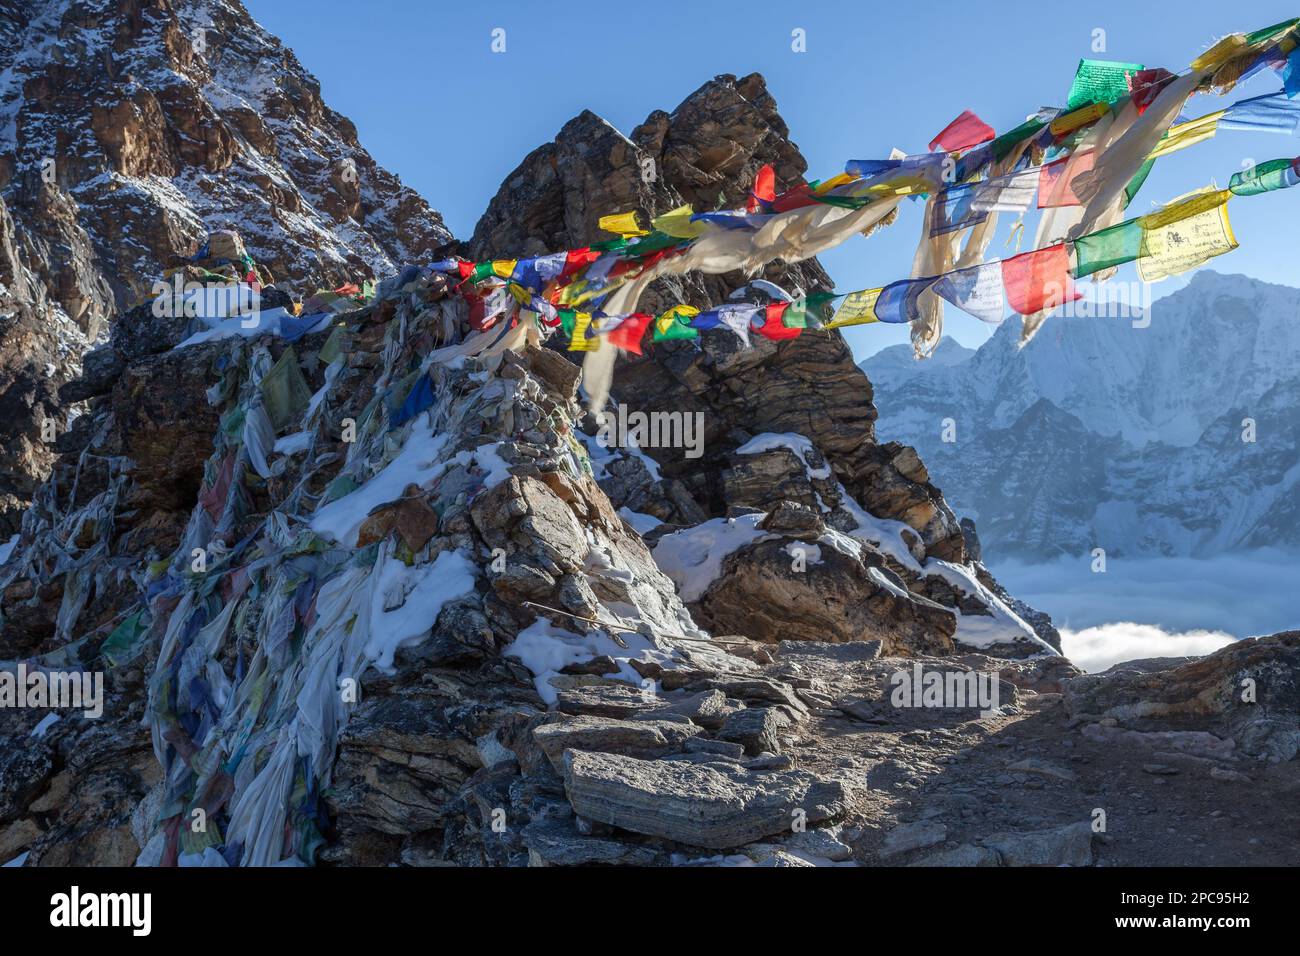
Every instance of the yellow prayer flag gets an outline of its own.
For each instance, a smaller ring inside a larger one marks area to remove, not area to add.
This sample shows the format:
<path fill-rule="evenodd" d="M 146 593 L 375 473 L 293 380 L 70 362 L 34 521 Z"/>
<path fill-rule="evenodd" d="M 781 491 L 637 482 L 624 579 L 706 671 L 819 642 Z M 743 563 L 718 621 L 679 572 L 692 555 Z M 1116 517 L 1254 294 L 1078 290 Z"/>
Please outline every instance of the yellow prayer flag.
<path fill-rule="evenodd" d="M 1142 281 L 1151 282 L 1188 271 L 1219 255 L 1232 251 L 1238 246 L 1229 221 L 1227 201 L 1231 194 L 1226 190 L 1204 192 L 1172 204 L 1165 209 L 1138 220 L 1144 228 L 1140 257 L 1136 263 Z"/>
<path fill-rule="evenodd" d="M 705 227 L 703 223 L 690 221 L 694 213 L 693 206 L 688 204 L 676 208 L 652 220 L 652 226 L 657 230 L 675 238 L 689 239 L 698 237 L 703 234 Z"/>
<path fill-rule="evenodd" d="M 1149 155 L 1147 159 L 1155 159 L 1183 149 L 1214 137 L 1217 131 L 1219 121 L 1226 113 L 1227 109 L 1218 111 L 1188 122 L 1170 127 L 1166 136 Z"/>
<path fill-rule="evenodd" d="M 859 177 L 845 173 L 841 173 L 819 184 L 813 192 L 817 195 L 823 195 L 835 188 L 856 181 Z"/>
<path fill-rule="evenodd" d="M 647 235 L 646 231 L 641 229 L 637 221 L 636 211 L 624 213 L 605 216 L 599 219 L 598 225 L 601 230 L 617 234 L 624 237 Z"/>
<path fill-rule="evenodd" d="M 591 313 L 579 312 L 575 314 L 575 322 L 568 351 L 595 351 L 599 349 L 602 341 L 597 335 L 589 338 L 587 333 L 592 321 Z"/>
<path fill-rule="evenodd" d="M 1215 71 L 1234 56 L 1242 52 L 1248 47 L 1245 36 L 1241 34 L 1233 34 L 1223 38 L 1208 50 L 1199 56 L 1191 63 L 1190 68 L 1194 71 Z"/>
<path fill-rule="evenodd" d="M 1090 124 L 1098 120 L 1110 111 L 1110 106 L 1106 103 L 1095 103 L 1080 108 L 1065 114 L 1053 120 L 1049 125 L 1050 130 L 1053 135 L 1058 137 Z"/>
<path fill-rule="evenodd" d="M 828 329 L 872 323 L 878 321 L 874 312 L 874 306 L 883 288 L 853 292 L 847 295 L 828 323 L 824 327 Z"/>
<path fill-rule="evenodd" d="M 492 261 L 492 271 L 497 277 L 508 280 L 513 273 L 517 263 L 517 259 L 511 259 L 507 260 L 496 260 Z"/>

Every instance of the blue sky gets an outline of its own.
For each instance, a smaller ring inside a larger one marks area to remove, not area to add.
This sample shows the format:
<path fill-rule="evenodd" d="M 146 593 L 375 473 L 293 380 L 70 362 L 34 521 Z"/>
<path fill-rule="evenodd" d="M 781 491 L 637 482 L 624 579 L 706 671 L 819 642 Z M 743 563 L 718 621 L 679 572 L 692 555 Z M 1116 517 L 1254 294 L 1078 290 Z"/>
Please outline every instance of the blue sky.
<path fill-rule="evenodd" d="M 893 146 L 915 153 L 962 110 L 971 109 L 1002 132 L 1042 105 L 1062 105 L 1079 57 L 1132 61 L 1179 70 L 1221 34 L 1258 29 L 1300 13 L 1296 0 L 1262 0 L 1241 6 L 1203 0 L 1177 2 L 946 2 L 879 4 L 753 0 L 738 5 L 714 0 L 563 4 L 499 0 L 489 5 L 394 0 L 362 3 L 327 0 L 244 0 L 255 19 L 282 39 L 320 80 L 326 102 L 355 122 L 362 142 L 378 160 L 430 200 L 457 236 L 466 237 L 505 177 L 525 156 L 586 107 L 628 133 L 654 108 L 671 109 L 714 74 L 761 72 L 810 167 L 809 178 L 828 178 L 849 159 L 885 157 Z M 1230 208 L 1240 248 L 1209 267 L 1294 285 L 1300 237 L 1299 188 L 1235 201 Z M 1162 160 L 1132 207 L 1136 214 L 1213 180 L 1222 186 L 1244 163 L 1300 154 L 1300 137 L 1224 130 L 1215 139 Z M 898 223 L 868 239 L 857 238 L 821 257 L 841 292 L 881 285 L 907 275 L 920 228 L 920 204 L 905 209 Z M 877 326 L 845 330 L 858 358 L 906 339 L 906 328 Z M 950 307 L 946 330 L 964 344 L 979 345 L 991 329 Z M 1266 71 L 1230 98 L 1272 92 L 1280 86 L 1275 74 Z M 1218 97 L 1196 97 L 1188 107 L 1191 117 L 1222 108 Z M 492 53 L 492 30 L 505 29 L 506 52 Z M 806 30 L 806 53 L 793 52 L 791 33 Z M 1175 278 L 1153 288 L 1157 298 L 1184 284 Z M 1105 52 L 1092 50 L 1096 30 L 1105 31 Z M 989 255 L 1013 254 L 998 237 Z"/>

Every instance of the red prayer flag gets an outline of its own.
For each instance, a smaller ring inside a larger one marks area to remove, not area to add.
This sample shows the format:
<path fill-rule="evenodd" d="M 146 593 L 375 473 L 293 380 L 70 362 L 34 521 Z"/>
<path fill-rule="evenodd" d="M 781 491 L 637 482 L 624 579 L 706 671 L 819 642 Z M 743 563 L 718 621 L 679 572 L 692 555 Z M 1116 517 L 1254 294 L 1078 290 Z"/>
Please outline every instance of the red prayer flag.
<path fill-rule="evenodd" d="M 775 198 L 775 176 L 773 166 L 766 164 L 757 171 L 751 196 L 747 205 L 747 211 L 754 212 L 758 210 L 763 203 L 771 203 Z"/>
<path fill-rule="evenodd" d="M 626 317 L 623 322 L 606 335 L 609 343 L 619 348 L 638 355 L 642 355 L 641 341 L 648 326 L 653 318 L 652 314 L 636 313 Z"/>
<path fill-rule="evenodd" d="M 1135 72 L 1128 76 L 1129 90 L 1139 115 L 1144 112 L 1169 82 L 1176 78 L 1174 74 L 1162 68 L 1154 68 Z"/>
<path fill-rule="evenodd" d="M 569 277 L 577 271 L 600 257 L 601 253 L 594 251 L 587 247 L 567 251 L 565 264 L 561 272 L 561 277 Z"/>
<path fill-rule="evenodd" d="M 1028 315 L 1055 308 L 1065 303 L 1082 297 L 1074 289 L 1069 272 L 1069 257 L 1065 242 L 1016 256 L 1002 261 L 1002 276 L 1008 304 L 1017 314 Z"/>
<path fill-rule="evenodd" d="M 996 131 L 971 111 L 967 110 L 962 113 L 930 142 L 929 149 L 934 152 L 937 146 L 941 146 L 945 152 L 957 152 L 996 139 Z"/>
<path fill-rule="evenodd" d="M 817 201 L 813 197 L 810 186 L 805 183 L 788 190 L 774 199 L 771 205 L 771 211 L 775 213 L 785 212 L 794 209 L 815 205 Z"/>
<path fill-rule="evenodd" d="M 765 308 L 764 317 L 764 324 L 756 329 L 760 334 L 772 340 L 778 341 L 791 339 L 800 335 L 803 330 L 801 327 L 788 327 L 784 324 L 783 315 L 790 303 L 786 302 L 772 303 Z"/>
<path fill-rule="evenodd" d="M 1072 182 L 1077 176 L 1094 168 L 1095 164 L 1095 152 L 1091 151 L 1061 159 L 1041 167 L 1037 204 L 1039 208 L 1078 206 L 1081 202 L 1072 189 Z"/>

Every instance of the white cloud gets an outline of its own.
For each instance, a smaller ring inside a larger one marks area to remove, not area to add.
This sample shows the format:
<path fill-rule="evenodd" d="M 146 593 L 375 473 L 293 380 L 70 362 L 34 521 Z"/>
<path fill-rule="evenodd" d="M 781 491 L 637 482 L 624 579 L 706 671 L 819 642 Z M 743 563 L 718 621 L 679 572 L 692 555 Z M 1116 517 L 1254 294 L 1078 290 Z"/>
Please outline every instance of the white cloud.
<path fill-rule="evenodd" d="M 1091 627 L 1076 631 L 1061 629 L 1062 650 L 1071 661 L 1089 673 L 1101 672 L 1116 663 L 1142 658 L 1199 656 L 1207 654 L 1237 640 L 1232 635 L 1219 631 L 1195 630 L 1180 632 L 1168 632 L 1157 626 L 1130 622 L 1118 622 Z"/>
<path fill-rule="evenodd" d="M 1105 573 L 1092 573 L 1090 556 L 1033 564 L 998 562 L 990 569 L 1010 593 L 1052 616 L 1057 628 L 1077 631 L 1125 621 L 1155 626 L 1165 633 L 1221 632 L 1238 638 L 1271 634 L 1300 626 L 1300 588 L 1295 587 L 1296 554 L 1268 550 L 1203 558 L 1173 557 L 1111 557 Z"/>

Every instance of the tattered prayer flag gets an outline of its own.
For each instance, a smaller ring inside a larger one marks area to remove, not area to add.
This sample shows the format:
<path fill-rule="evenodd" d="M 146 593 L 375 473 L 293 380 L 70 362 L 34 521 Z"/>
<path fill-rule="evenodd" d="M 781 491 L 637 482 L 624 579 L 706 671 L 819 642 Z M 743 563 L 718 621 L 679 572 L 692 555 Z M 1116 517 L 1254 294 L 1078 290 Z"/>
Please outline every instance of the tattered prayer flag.
<path fill-rule="evenodd" d="M 638 355 L 642 354 L 641 342 L 647 327 L 654 317 L 647 313 L 636 313 L 627 316 L 614 328 L 607 333 L 607 340 L 614 346 Z"/>
<path fill-rule="evenodd" d="M 1073 242 L 1076 260 L 1075 277 L 1081 278 L 1103 270 L 1136 260 L 1142 253 L 1144 230 L 1139 220 L 1133 219 L 1102 230 L 1079 237 Z"/>
<path fill-rule="evenodd" d="M 633 211 L 624 213 L 604 216 L 599 219 L 598 226 L 601 230 L 617 234 L 623 237 L 647 235 L 646 231 L 641 228 L 637 220 L 637 213 Z"/>
<path fill-rule="evenodd" d="M 847 295 L 831 319 L 823 326 L 828 329 L 878 322 L 874 312 L 874 306 L 883 289 L 872 289 L 853 292 Z"/>
<path fill-rule="evenodd" d="M 494 260 L 491 264 L 493 274 L 500 278 L 505 279 L 511 278 L 517 264 L 517 260 Z"/>
<path fill-rule="evenodd" d="M 699 310 L 690 306 L 680 305 L 672 308 L 659 315 L 654 321 L 653 340 L 657 342 L 675 339 L 690 339 L 698 337 L 698 332 L 688 324 L 692 318 L 698 314 Z"/>
<path fill-rule="evenodd" d="M 1281 133 L 1287 135 L 1293 135 L 1300 126 L 1300 100 L 1293 100 L 1281 92 L 1239 101 L 1225 110 L 1220 126 L 1224 129 Z"/>
<path fill-rule="evenodd" d="M 780 341 L 795 338 L 803 332 L 802 322 L 797 326 L 787 326 L 784 321 L 784 317 L 791 303 L 787 302 L 780 302 L 767 305 L 763 311 L 762 325 L 755 326 L 755 330 L 768 339 Z"/>
<path fill-rule="evenodd" d="M 941 276 L 934 286 L 934 292 L 960 309 L 986 323 L 995 324 L 1002 322 L 1006 314 L 1006 302 L 1001 265 L 998 261 L 952 272 Z"/>
<path fill-rule="evenodd" d="M 585 247 L 577 249 L 566 251 L 564 265 L 560 277 L 567 277 L 571 276 L 600 258 L 601 253 L 593 249 Z"/>
<path fill-rule="evenodd" d="M 1067 99 L 1067 109 L 1072 110 L 1095 103 L 1113 103 L 1129 93 L 1130 79 L 1134 74 L 1145 69 L 1143 64 L 1081 59 Z"/>
<path fill-rule="evenodd" d="M 1243 52 L 1247 47 L 1246 38 L 1240 34 L 1232 34 L 1223 38 L 1208 50 L 1193 60 L 1190 66 L 1192 71 L 1197 72 L 1205 71 L 1213 72 L 1235 56 Z"/>
<path fill-rule="evenodd" d="M 918 298 L 936 282 L 934 276 L 896 281 L 881 289 L 872 309 L 879 322 L 903 324 L 912 322 L 920 317 Z"/>
<path fill-rule="evenodd" d="M 1250 196 L 1296 185 L 1300 178 L 1296 168 L 1297 160 L 1287 159 L 1278 159 L 1255 165 L 1246 170 L 1234 174 L 1231 178 L 1228 188 L 1233 195 L 1242 196 Z"/>
<path fill-rule="evenodd" d="M 1072 301 L 1081 297 L 1073 288 L 1069 272 L 1069 256 L 1065 243 L 1058 244 L 1016 256 L 1002 261 L 1002 275 L 1007 301 L 1011 309 L 1022 315 L 1030 315 L 1055 308 L 1068 301 Z"/>
<path fill-rule="evenodd" d="M 935 137 L 929 144 L 929 149 L 934 152 L 937 146 L 941 146 L 945 152 L 956 152 L 995 139 L 996 133 L 992 127 L 985 123 L 972 111 L 966 110 L 939 133 Z"/>
<path fill-rule="evenodd" d="M 586 312 L 578 312 L 575 316 L 574 324 L 568 351 L 597 351 L 600 346 L 600 338 L 588 335 L 592 320 L 591 314 Z"/>
<path fill-rule="evenodd" d="M 764 164 L 757 172 L 755 177 L 754 186 L 747 204 L 748 211 L 755 212 L 762 208 L 763 204 L 772 202 L 776 197 L 774 168 L 769 164 Z"/>
<path fill-rule="evenodd" d="M 1144 281 L 1155 281 L 1190 270 L 1217 256 L 1238 248 L 1228 217 L 1226 200 L 1232 195 L 1227 189 L 1200 193 L 1175 203 L 1163 210 L 1143 217 L 1139 221 L 1145 231 L 1138 268 L 1140 278 Z"/>

